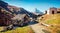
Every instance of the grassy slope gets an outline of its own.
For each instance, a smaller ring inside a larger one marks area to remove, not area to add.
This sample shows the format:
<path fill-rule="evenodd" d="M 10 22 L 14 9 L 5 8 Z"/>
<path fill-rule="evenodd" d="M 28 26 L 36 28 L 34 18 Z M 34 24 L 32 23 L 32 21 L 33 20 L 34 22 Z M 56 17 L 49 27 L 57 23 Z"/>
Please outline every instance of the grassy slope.
<path fill-rule="evenodd" d="M 41 16 L 44 18 L 40 18 L 42 19 L 38 22 L 43 22 L 44 23 L 53 25 L 54 26 L 46 27 L 46 29 L 51 31 L 51 33 L 60 33 L 60 14 L 55 14 L 53 15 L 45 15 Z"/>
<path fill-rule="evenodd" d="M 44 22 L 48 24 L 60 24 L 60 14 L 56 14 L 52 15 L 44 15 L 42 19 L 42 20 L 39 21 Z"/>
<path fill-rule="evenodd" d="M 51 18 L 45 21 L 47 24 L 60 24 L 60 14 L 54 14 Z"/>
<path fill-rule="evenodd" d="M 19 27 L 14 30 L 12 30 L 4 32 L 0 32 L 1 33 L 34 33 L 30 27 L 26 26 L 27 27 Z M 0 27 L 0 29 L 1 29 L 1 28 Z"/>

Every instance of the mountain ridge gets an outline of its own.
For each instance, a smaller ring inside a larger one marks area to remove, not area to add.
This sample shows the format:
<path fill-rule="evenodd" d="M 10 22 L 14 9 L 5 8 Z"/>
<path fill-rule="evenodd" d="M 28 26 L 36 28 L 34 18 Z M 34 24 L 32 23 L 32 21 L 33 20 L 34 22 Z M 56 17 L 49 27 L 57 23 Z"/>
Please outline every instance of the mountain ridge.
<path fill-rule="evenodd" d="M 22 7 L 18 7 L 10 5 L 9 4 L 5 2 L 0 0 L 0 6 L 13 14 L 26 14 L 33 18 L 36 18 L 38 16 L 34 14 L 30 12 L 29 12 L 23 8 Z"/>

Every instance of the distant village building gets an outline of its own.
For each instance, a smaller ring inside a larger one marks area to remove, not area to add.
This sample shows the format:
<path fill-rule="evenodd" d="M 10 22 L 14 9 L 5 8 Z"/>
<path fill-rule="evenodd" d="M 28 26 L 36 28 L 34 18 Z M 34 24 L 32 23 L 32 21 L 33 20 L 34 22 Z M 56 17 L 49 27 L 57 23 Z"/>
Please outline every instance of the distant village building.
<path fill-rule="evenodd" d="M 53 8 L 49 8 L 49 9 L 45 11 L 45 14 L 53 14 L 60 13 L 60 8 L 51 7 Z"/>

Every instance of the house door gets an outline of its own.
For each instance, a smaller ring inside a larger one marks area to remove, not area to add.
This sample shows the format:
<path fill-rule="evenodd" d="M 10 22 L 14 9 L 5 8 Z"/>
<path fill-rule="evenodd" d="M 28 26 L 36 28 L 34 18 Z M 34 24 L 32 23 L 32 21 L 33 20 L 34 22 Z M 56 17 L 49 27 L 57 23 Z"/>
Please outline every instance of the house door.
<path fill-rule="evenodd" d="M 54 10 L 53 9 L 52 14 L 54 14 Z"/>

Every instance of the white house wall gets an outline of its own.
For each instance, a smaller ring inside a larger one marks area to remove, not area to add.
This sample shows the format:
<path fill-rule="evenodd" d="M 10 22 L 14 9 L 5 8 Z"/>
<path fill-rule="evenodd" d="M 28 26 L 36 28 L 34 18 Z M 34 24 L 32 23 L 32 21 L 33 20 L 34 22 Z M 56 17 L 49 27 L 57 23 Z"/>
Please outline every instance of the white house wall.
<path fill-rule="evenodd" d="M 47 14 L 49 14 L 49 10 L 47 10 Z"/>

